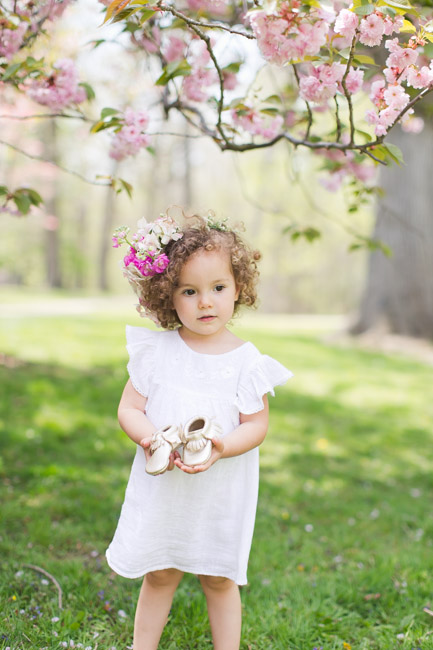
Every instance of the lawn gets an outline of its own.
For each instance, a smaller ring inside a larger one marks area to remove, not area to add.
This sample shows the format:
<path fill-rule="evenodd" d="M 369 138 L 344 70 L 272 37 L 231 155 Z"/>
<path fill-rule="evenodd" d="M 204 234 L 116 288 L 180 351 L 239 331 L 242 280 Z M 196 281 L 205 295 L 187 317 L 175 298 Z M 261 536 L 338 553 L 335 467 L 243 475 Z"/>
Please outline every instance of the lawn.
<path fill-rule="evenodd" d="M 292 369 L 296 376 L 271 399 L 271 426 L 261 450 L 261 484 L 258 514 L 249 568 L 249 584 L 241 590 L 244 609 L 242 650 L 433 649 L 433 470 L 433 367 L 399 357 L 322 342 L 320 332 L 288 329 L 270 318 L 236 324 L 237 332 Z M 116 408 L 125 379 L 124 319 L 111 311 L 106 313 L 45 317 L 0 318 L 0 445 L 1 519 L 0 544 L 0 649 L 31 650 L 76 647 L 123 650 L 132 644 L 133 613 L 140 583 L 113 575 L 103 557 L 116 524 L 135 448 L 117 425 Z M 212 648 L 204 600 L 195 576 L 187 576 L 180 584 L 161 643 L 161 649 L 205 650 Z M 138 324 L 132 311 L 130 324 Z"/>

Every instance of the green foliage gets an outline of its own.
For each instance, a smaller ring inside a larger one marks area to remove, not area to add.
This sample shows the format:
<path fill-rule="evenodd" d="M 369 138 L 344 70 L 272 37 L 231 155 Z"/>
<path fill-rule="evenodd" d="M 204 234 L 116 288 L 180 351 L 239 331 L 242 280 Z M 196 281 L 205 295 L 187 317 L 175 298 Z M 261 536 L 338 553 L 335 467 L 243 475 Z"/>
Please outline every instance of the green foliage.
<path fill-rule="evenodd" d="M 249 570 L 249 585 L 241 590 L 244 609 L 242 650 L 337 650 L 432 649 L 431 620 L 424 609 L 431 599 L 430 578 L 433 568 L 431 499 L 433 468 L 431 367 L 400 358 L 322 343 L 306 332 L 287 331 L 290 322 L 270 318 L 265 327 L 249 320 L 236 332 L 291 368 L 296 377 L 271 400 L 271 426 L 261 450 L 261 484 L 257 520 Z M 116 424 L 116 407 L 126 376 L 122 319 L 105 314 L 98 317 L 2 319 L 0 325 L 4 356 L 0 371 L 0 456 L 4 459 L 0 469 L 2 533 L 0 548 L 3 645 L 14 649 L 58 648 L 61 641 L 121 650 L 131 643 L 134 609 L 140 583 L 113 576 L 102 557 L 116 525 L 134 448 Z M 179 587 L 161 643 L 162 650 L 181 648 L 204 650 L 212 648 L 204 598 L 195 577 L 187 576 Z M 58 580 L 63 592 L 63 610 L 59 610 L 56 586 L 26 564 L 42 567 Z"/>
<path fill-rule="evenodd" d="M 38 192 L 33 189 L 25 187 L 19 188 L 12 192 L 5 186 L 0 186 L 0 197 L 4 197 L 3 206 L 6 206 L 8 202 L 13 201 L 17 209 L 21 215 L 27 215 L 31 207 L 40 205 L 43 201 Z"/>

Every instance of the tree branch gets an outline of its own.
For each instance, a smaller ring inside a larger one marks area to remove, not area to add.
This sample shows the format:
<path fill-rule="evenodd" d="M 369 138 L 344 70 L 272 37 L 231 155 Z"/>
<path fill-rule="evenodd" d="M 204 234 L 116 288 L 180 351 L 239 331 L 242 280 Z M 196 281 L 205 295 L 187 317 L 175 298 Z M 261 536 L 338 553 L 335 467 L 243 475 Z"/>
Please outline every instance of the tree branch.
<path fill-rule="evenodd" d="M 345 72 L 342 79 L 341 83 L 347 102 L 349 111 L 350 133 L 350 143 L 353 144 L 354 142 L 355 127 L 354 125 L 353 110 L 352 99 L 350 94 L 347 89 L 346 80 L 350 70 L 354 55 L 355 47 L 357 40 L 357 32 L 353 38 Z"/>
<path fill-rule="evenodd" d="M 228 32 L 232 34 L 239 35 L 252 40 L 256 40 L 254 35 L 247 32 L 237 30 L 227 26 L 219 22 L 211 23 L 207 23 L 195 20 L 189 17 L 177 10 L 170 6 L 164 4 L 164 3 L 160 1 L 155 4 L 163 11 L 166 11 L 179 18 L 192 27 L 193 26 L 201 28 L 216 29 L 220 29 Z"/>
<path fill-rule="evenodd" d="M 53 166 L 59 170 L 74 176 L 87 183 L 92 185 L 103 186 L 109 186 L 113 183 L 110 181 L 105 182 L 101 181 L 93 181 L 87 178 L 78 172 L 69 169 L 42 157 L 31 154 L 12 144 L 1 139 L 0 140 L 0 145 L 3 145 L 32 160 L 45 163 Z"/>
<path fill-rule="evenodd" d="M 308 118 L 307 127 L 305 135 L 305 140 L 308 140 L 310 135 L 311 128 L 313 124 L 313 114 L 310 105 L 308 101 L 304 100 L 304 101 L 306 105 L 308 114 Z M 295 64 L 292 64 L 292 68 L 293 68 L 296 80 L 299 89 L 300 85 L 299 74 Z"/>

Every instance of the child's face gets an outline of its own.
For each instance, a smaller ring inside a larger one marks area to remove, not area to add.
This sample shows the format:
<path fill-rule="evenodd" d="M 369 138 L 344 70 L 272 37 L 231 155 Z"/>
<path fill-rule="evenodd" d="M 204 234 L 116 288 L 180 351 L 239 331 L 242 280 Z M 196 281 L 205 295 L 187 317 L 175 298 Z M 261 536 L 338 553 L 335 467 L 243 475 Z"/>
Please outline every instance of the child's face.
<path fill-rule="evenodd" d="M 179 277 L 179 284 L 175 291 L 173 298 L 173 305 L 184 328 L 196 336 L 215 336 L 222 332 L 233 314 L 235 303 L 239 296 L 239 290 L 236 286 L 228 253 L 222 250 L 210 251 L 200 250 L 189 258 L 182 268 Z"/>

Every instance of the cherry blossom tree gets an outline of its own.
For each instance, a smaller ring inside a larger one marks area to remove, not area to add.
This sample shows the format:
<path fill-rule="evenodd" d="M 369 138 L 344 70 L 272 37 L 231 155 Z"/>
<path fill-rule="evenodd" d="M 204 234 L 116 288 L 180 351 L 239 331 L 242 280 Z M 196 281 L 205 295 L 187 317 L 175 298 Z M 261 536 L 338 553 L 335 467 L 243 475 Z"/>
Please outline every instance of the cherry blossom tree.
<path fill-rule="evenodd" d="M 159 0 L 100 0 L 105 23 L 116 23 L 137 53 L 148 61 L 155 82 L 149 105 L 138 111 L 105 107 L 96 121 L 86 114 L 86 102 L 94 97 L 92 88 L 78 77 L 73 60 L 62 57 L 51 66 L 32 56 L 32 47 L 39 36 L 52 28 L 71 0 L 4 0 L 0 4 L 0 70 L 2 87 L 13 87 L 58 117 L 74 111 L 91 122 L 91 132 L 107 131 L 113 138 L 109 155 L 118 161 L 138 154 L 141 149 L 151 150 L 154 117 L 159 109 L 166 118 L 173 112 L 181 114 L 194 130 L 212 139 L 220 149 L 243 152 L 287 142 L 296 148 L 305 147 L 321 158 L 326 175 L 323 182 L 330 190 L 349 180 L 354 186 L 359 200 L 374 191 L 372 182 L 377 165 L 401 161 L 401 151 L 387 140 L 396 123 L 408 131 L 419 132 L 423 124 L 413 109 L 433 88 L 433 25 L 431 10 L 410 4 L 409 0 L 305 0 L 182 0 L 178 2 Z M 10 189 L 1 185 L 2 209 L 24 213 L 43 199 L 31 188 Z M 268 70 L 274 75 L 276 88 L 269 94 L 267 83 L 254 84 L 254 74 L 265 75 Z M 107 179 L 115 188 L 131 190 L 126 182 Z M 97 46 L 105 41 L 103 28 Z"/>

